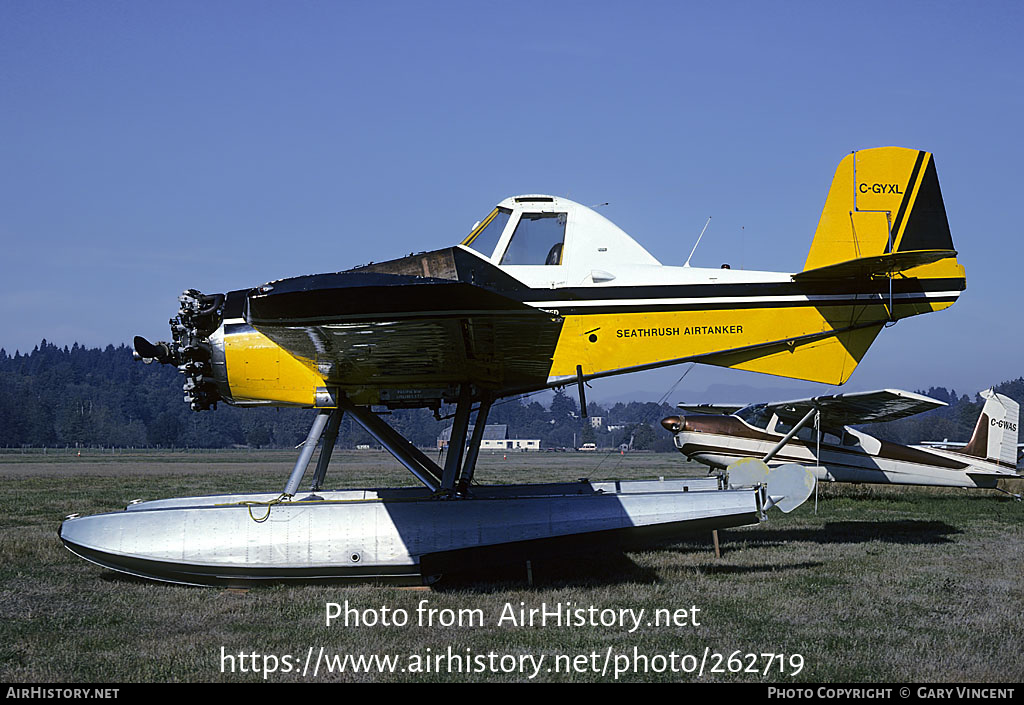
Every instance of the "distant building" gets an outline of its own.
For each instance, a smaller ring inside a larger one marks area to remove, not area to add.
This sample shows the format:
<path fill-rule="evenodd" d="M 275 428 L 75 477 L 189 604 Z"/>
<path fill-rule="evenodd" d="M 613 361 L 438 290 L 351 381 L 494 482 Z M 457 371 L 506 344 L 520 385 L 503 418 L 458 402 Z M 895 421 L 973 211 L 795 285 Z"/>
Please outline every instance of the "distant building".
<path fill-rule="evenodd" d="M 599 416 L 592 416 L 588 418 L 590 419 L 590 424 L 592 428 L 598 429 L 602 426 L 603 422 L 603 417 Z"/>
<path fill-rule="evenodd" d="M 490 424 L 485 427 L 480 448 L 484 450 L 540 450 L 540 439 L 509 439 L 507 424 Z M 443 449 L 447 447 L 450 441 L 452 427 L 450 426 L 443 430 L 437 441 L 437 449 Z M 467 442 L 473 431 L 474 426 L 470 424 L 467 434 Z"/>

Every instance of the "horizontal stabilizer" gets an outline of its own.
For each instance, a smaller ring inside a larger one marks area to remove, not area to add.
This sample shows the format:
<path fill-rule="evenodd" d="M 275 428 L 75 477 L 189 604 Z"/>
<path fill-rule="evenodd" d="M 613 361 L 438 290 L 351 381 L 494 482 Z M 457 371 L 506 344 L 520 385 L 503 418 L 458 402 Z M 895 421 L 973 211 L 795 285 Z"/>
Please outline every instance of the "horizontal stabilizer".
<path fill-rule="evenodd" d="M 792 277 L 796 281 L 844 278 L 866 278 L 874 276 L 890 276 L 917 267 L 956 257 L 958 253 L 954 250 L 918 250 L 883 254 L 858 258 L 799 272 Z"/>

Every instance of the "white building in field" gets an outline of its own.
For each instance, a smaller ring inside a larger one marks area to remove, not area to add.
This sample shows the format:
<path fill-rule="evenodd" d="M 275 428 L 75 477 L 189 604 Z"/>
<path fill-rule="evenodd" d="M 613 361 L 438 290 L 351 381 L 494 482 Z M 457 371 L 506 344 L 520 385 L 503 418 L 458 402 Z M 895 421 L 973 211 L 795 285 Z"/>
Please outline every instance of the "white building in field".
<path fill-rule="evenodd" d="M 507 424 L 489 424 L 485 428 L 480 448 L 482 450 L 518 450 L 527 451 L 540 449 L 540 439 L 512 439 L 508 438 Z M 439 450 L 447 447 L 451 437 L 452 427 L 450 426 L 443 430 L 437 441 L 437 446 Z M 470 425 L 467 434 L 467 439 L 473 432 L 474 425 Z"/>

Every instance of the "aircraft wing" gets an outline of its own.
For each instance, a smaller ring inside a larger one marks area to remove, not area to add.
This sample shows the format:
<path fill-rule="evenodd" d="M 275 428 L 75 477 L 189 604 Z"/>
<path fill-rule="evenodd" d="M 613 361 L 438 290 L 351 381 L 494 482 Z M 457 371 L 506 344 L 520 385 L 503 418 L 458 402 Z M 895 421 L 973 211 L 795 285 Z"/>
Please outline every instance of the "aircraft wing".
<path fill-rule="evenodd" d="M 931 447 L 946 450 L 955 450 L 960 449 L 966 446 L 969 442 L 951 442 L 947 440 L 942 441 L 922 441 L 914 445 Z"/>
<path fill-rule="evenodd" d="M 403 389 L 441 388 L 466 382 L 494 390 L 544 386 L 563 319 L 473 283 L 444 278 L 359 270 L 294 278 L 271 283 L 249 293 L 246 304 L 245 321 L 330 383 L 351 391 L 363 387 Z"/>
<path fill-rule="evenodd" d="M 678 403 L 677 407 L 687 412 L 705 415 L 730 415 L 747 405 L 744 404 L 700 403 L 696 404 Z"/>
<path fill-rule="evenodd" d="M 885 389 L 874 391 L 821 396 L 805 399 L 767 404 L 766 409 L 774 412 L 787 421 L 799 421 L 812 409 L 820 410 L 823 426 L 834 427 L 891 421 L 945 406 L 944 402 L 918 394 L 901 390 Z"/>

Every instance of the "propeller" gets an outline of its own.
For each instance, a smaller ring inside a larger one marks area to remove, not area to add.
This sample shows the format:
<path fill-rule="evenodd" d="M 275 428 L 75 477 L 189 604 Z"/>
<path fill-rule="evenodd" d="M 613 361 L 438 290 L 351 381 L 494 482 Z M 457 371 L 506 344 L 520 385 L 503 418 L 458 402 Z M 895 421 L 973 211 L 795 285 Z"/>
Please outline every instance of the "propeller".
<path fill-rule="evenodd" d="M 163 342 L 151 343 L 143 337 L 139 336 L 135 336 L 133 340 L 134 352 L 134 357 L 148 363 L 155 360 L 163 364 L 171 364 L 173 361 L 169 343 Z"/>
<path fill-rule="evenodd" d="M 788 513 L 803 503 L 813 491 L 816 483 L 816 477 L 810 469 L 794 462 L 776 467 L 770 467 L 760 459 L 751 457 L 740 459 L 728 466 L 727 470 L 730 487 L 750 486 L 765 484 L 770 506 L 778 506 L 781 511 Z"/>

